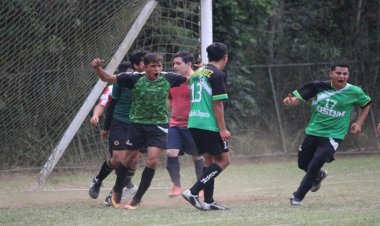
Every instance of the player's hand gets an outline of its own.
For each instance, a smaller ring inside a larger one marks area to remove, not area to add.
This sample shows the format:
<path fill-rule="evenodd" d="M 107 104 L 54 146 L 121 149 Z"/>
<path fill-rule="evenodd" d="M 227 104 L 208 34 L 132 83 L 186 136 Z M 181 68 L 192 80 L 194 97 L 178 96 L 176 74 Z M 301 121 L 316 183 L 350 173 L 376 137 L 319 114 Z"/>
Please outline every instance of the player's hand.
<path fill-rule="evenodd" d="M 377 132 L 380 133 L 380 123 L 378 123 L 377 128 Z"/>
<path fill-rule="evenodd" d="M 96 126 L 98 125 L 99 121 L 99 117 L 95 115 L 91 117 L 93 118 L 90 119 L 90 124 L 95 127 Z"/>
<path fill-rule="evenodd" d="M 295 106 L 299 104 L 300 103 L 298 99 L 298 98 L 295 97 L 290 94 L 287 94 L 289 95 L 285 98 L 283 100 L 284 105 L 289 106 Z"/>
<path fill-rule="evenodd" d="M 219 132 L 221 137 L 223 141 L 228 141 L 230 139 L 231 135 L 229 131 L 227 130 L 220 130 L 220 132 Z"/>
<path fill-rule="evenodd" d="M 91 66 L 95 69 L 97 69 L 102 66 L 102 65 L 104 62 L 105 61 L 99 58 L 94 58 L 91 62 Z"/>
<path fill-rule="evenodd" d="M 358 123 L 353 123 L 351 126 L 351 133 L 355 135 L 359 135 L 361 131 L 361 125 Z"/>
<path fill-rule="evenodd" d="M 109 133 L 109 131 L 107 130 L 101 130 L 101 133 L 100 134 L 102 138 L 106 139 L 108 137 Z"/>

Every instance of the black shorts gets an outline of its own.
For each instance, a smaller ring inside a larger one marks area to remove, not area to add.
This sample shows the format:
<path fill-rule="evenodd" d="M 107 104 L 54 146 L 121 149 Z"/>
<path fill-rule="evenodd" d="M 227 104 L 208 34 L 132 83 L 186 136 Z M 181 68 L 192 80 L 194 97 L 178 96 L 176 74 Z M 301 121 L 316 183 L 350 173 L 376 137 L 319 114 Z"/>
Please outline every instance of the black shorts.
<path fill-rule="evenodd" d="M 129 128 L 129 124 L 121 121 L 114 118 L 112 118 L 111 124 L 109 132 L 109 146 L 111 157 L 112 155 L 112 151 L 117 150 L 127 150 L 128 134 Z"/>
<path fill-rule="evenodd" d="M 333 138 L 320 137 L 311 135 L 306 135 L 306 136 L 303 141 L 303 142 L 299 148 L 298 157 L 300 162 L 310 162 L 312 158 L 316 158 L 324 162 L 332 162 L 334 159 L 334 155 L 337 149 L 343 140 L 339 139 Z"/>
<path fill-rule="evenodd" d="M 205 130 L 193 128 L 189 128 L 190 131 L 197 148 L 200 155 L 201 154 L 208 153 L 213 156 L 223 154 L 221 153 L 227 152 L 229 151 L 228 147 L 228 143 L 227 141 L 223 141 L 219 133 L 220 132 L 217 132 Z"/>
<path fill-rule="evenodd" d="M 135 123 L 131 123 L 129 127 L 127 147 L 128 150 L 136 150 L 143 149 L 146 147 L 155 147 L 163 149 L 166 149 L 166 142 L 167 136 L 168 124 L 152 125 L 139 124 Z"/>

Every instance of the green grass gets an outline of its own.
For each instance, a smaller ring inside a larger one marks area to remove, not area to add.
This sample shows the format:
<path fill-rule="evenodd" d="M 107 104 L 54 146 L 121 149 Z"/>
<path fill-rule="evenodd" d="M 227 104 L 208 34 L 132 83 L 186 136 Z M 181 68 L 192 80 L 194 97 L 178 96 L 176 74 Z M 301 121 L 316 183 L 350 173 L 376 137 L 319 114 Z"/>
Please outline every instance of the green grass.
<path fill-rule="evenodd" d="M 10 192 L 11 188 L 19 184 L 29 182 L 24 175 L 1 177 L 0 184 L 3 188 L 0 192 L 1 205 L 0 214 L 0 225 L 176 225 L 335 225 L 380 225 L 380 156 L 355 157 L 345 158 L 337 156 L 337 161 L 325 166 L 329 174 L 319 191 L 315 193 L 308 193 L 301 207 L 293 207 L 289 205 L 289 196 L 297 187 L 303 175 L 302 171 L 297 168 L 296 160 L 266 163 L 243 161 L 235 160 L 216 180 L 215 198 L 232 208 L 228 211 L 200 212 L 180 198 L 171 199 L 166 197 L 171 183 L 166 171 L 162 166 L 158 171 L 152 185 L 152 189 L 147 192 L 139 209 L 133 211 L 113 209 L 102 205 L 103 198 L 108 190 L 103 189 L 99 199 L 94 201 L 87 196 L 87 186 L 92 174 L 75 175 L 71 181 L 69 176 L 55 177 L 54 182 L 50 182 L 45 190 L 37 192 L 29 192 L 19 189 L 15 192 Z M 182 169 L 183 182 L 184 186 L 190 186 L 193 180 L 194 173 L 191 165 Z M 68 188 L 83 188 L 80 190 L 60 190 L 70 181 Z M 114 177 L 106 180 L 106 187 L 111 187 Z M 138 170 L 134 181 L 138 182 L 142 170 Z"/>

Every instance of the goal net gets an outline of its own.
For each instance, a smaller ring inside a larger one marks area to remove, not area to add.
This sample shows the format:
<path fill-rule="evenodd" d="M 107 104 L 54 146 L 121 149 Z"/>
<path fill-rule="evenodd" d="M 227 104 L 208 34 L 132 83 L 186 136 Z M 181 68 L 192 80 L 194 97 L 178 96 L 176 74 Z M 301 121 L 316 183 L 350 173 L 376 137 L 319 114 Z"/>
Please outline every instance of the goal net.
<path fill-rule="evenodd" d="M 191 51 L 196 55 L 200 53 L 199 32 L 199 19 L 200 1 L 192 0 L 151 1 L 147 0 L 117 0 L 101 1 L 73 0 L 67 1 L 38 0 L 34 1 L 0 1 L 0 34 L 1 38 L 0 59 L 0 135 L 1 171 L 33 169 L 37 172 L 46 164 L 53 161 L 55 157 L 59 158 L 54 167 L 54 173 L 75 169 L 89 169 L 98 168 L 108 153 L 107 142 L 100 137 L 100 129 L 91 127 L 89 123 L 91 112 L 87 112 L 83 120 L 78 120 L 79 125 L 72 123 L 95 87 L 99 90 L 94 93 L 101 94 L 101 88 L 107 85 L 99 82 L 89 63 L 93 57 L 99 57 L 106 60 L 107 69 L 113 72 L 121 59 L 127 59 L 130 53 L 139 50 L 145 50 L 163 53 L 165 62 L 165 70 L 171 70 L 170 62 L 173 54 L 181 50 Z M 73 126 L 78 128 L 65 150 L 61 150 L 62 156 L 52 155 L 68 129 Z M 147 13 L 147 21 L 142 24 L 139 32 L 132 29 L 150 3 L 153 11 Z M 127 54 L 115 58 L 115 53 L 121 53 L 120 48 L 122 44 L 128 50 Z M 127 46 L 123 43 L 128 35 L 135 36 Z M 91 109 L 96 102 L 92 101 Z"/>

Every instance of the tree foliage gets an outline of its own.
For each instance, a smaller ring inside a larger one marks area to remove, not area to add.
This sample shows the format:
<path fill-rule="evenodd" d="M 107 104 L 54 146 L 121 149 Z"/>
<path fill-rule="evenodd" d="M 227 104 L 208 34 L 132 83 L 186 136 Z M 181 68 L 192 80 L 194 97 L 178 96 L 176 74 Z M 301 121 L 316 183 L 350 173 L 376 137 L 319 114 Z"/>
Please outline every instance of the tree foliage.
<path fill-rule="evenodd" d="M 345 59 L 353 63 L 354 83 L 359 81 L 359 85 L 366 85 L 374 97 L 378 94 L 374 86 L 377 84 L 379 56 L 380 28 L 379 2 L 374 0 L 365 0 L 357 1 L 349 0 L 335 1 L 323 0 L 319 1 L 297 0 L 278 0 L 274 1 L 258 0 L 214 0 L 214 41 L 223 41 L 230 47 L 230 61 L 227 69 L 229 76 L 230 87 L 229 92 L 232 97 L 239 97 L 239 102 L 233 103 L 228 114 L 234 121 L 239 120 L 247 121 L 272 103 L 272 93 L 268 92 L 269 86 L 259 78 L 263 78 L 262 73 L 266 74 L 265 65 L 274 64 L 295 64 L 310 63 L 315 64 L 328 63 L 334 60 Z M 267 104 L 263 103 L 259 105 L 255 96 L 259 91 L 263 95 L 267 94 Z M 284 67 L 281 76 L 291 75 L 292 71 Z M 281 83 L 285 87 L 294 88 L 294 81 L 290 79 L 289 84 Z M 326 73 L 325 69 L 315 71 L 308 71 L 314 74 Z M 253 70 L 253 68 L 261 66 L 262 70 Z M 368 74 L 372 76 L 363 76 Z"/>

